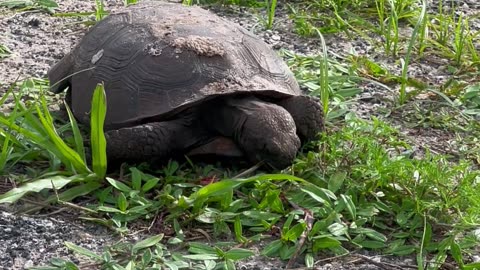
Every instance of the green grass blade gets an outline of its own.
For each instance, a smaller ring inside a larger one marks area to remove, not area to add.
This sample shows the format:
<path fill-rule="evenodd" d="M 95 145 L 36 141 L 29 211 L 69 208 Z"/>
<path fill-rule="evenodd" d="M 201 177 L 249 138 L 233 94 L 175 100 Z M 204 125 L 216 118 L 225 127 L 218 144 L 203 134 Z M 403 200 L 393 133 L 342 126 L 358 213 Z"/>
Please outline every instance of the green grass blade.
<path fill-rule="evenodd" d="M 68 249 L 73 251 L 77 253 L 87 257 L 91 259 L 93 259 L 97 261 L 101 261 L 102 259 L 102 257 L 87 249 L 80 246 L 74 244 L 74 243 L 66 241 L 65 244 L 65 245 Z"/>
<path fill-rule="evenodd" d="M 422 9 L 417 22 L 414 29 L 411 37 L 409 43 L 405 57 L 402 67 L 402 71 L 401 75 L 402 81 L 400 91 L 399 103 L 404 104 L 406 100 L 407 96 L 406 89 L 407 85 L 408 69 L 413 48 L 418 35 L 421 30 L 420 28 L 425 26 L 424 21 L 426 18 L 426 13 L 427 5 L 426 0 L 422 0 Z"/>
<path fill-rule="evenodd" d="M 19 187 L 11 189 L 11 190 L 1 195 L 0 196 L 0 203 L 13 203 L 15 202 L 26 194 L 30 192 L 39 192 L 45 189 L 53 189 L 52 182 L 55 186 L 55 190 L 63 187 L 74 180 L 73 178 L 68 178 L 61 176 L 55 176 L 53 177 L 36 180 L 25 184 Z"/>
<path fill-rule="evenodd" d="M 1 153 L 0 154 L 0 174 L 2 174 L 3 173 L 8 160 L 13 150 L 13 146 L 11 145 L 11 141 L 10 139 L 11 135 L 9 134 L 5 134 L 4 140 Z M 0 132 L 1 134 L 1 129 Z"/>
<path fill-rule="evenodd" d="M 320 71 L 320 93 L 321 101 L 323 106 L 323 110 L 325 115 L 328 115 L 329 107 L 329 96 L 330 90 L 329 92 L 328 71 L 328 57 L 326 45 L 325 41 L 322 34 L 321 33 L 318 29 L 315 29 L 317 33 L 320 38 L 322 50 L 322 53 L 320 61 L 321 63 L 319 71 Z"/>
<path fill-rule="evenodd" d="M 98 84 L 94 91 L 92 100 L 91 117 L 91 132 L 92 162 L 93 170 L 100 178 L 104 178 L 106 173 L 107 167 L 106 145 L 106 141 L 104 132 L 103 128 L 106 114 L 106 97 L 103 85 L 102 84 Z"/>
<path fill-rule="evenodd" d="M 271 29 L 273 25 L 273 22 L 275 15 L 277 4 L 277 0 L 270 0 L 270 5 L 268 5 L 269 0 L 265 1 L 267 2 L 268 14 L 268 18 L 267 29 Z"/>
<path fill-rule="evenodd" d="M 31 131 L 25 128 L 19 126 L 15 124 L 9 119 L 5 118 L 0 115 L 0 124 L 8 127 L 8 130 L 4 131 L 12 136 L 19 134 L 41 148 L 51 152 L 55 156 L 67 167 L 71 167 L 71 159 L 63 155 L 61 151 L 56 144 L 48 139 L 50 137 L 47 135 L 39 134 Z M 65 147 L 69 148 L 60 138 L 61 144 L 63 143 Z M 84 165 L 83 169 L 89 169 Z M 80 171 L 82 171 L 82 167 L 79 167 Z M 73 150 L 69 149 L 74 153 L 77 154 Z M 83 163 L 80 159 L 78 160 Z"/>
<path fill-rule="evenodd" d="M 60 137 L 56 131 L 53 124 L 53 120 L 47 108 L 45 100 L 42 100 L 43 111 L 38 105 L 36 105 L 37 113 L 45 131 L 48 135 L 50 139 L 58 150 L 58 154 L 62 157 L 60 159 L 65 162 L 65 166 L 73 168 L 77 173 L 86 173 L 90 172 L 86 164 L 82 159 L 79 154 L 69 147 Z M 45 148 L 50 151 L 53 149 Z"/>
<path fill-rule="evenodd" d="M 66 108 L 69 118 L 70 123 L 74 137 L 76 151 L 85 162 L 85 150 L 83 142 L 83 138 L 80 131 L 76 120 L 72 112 L 67 103 L 65 103 Z"/>

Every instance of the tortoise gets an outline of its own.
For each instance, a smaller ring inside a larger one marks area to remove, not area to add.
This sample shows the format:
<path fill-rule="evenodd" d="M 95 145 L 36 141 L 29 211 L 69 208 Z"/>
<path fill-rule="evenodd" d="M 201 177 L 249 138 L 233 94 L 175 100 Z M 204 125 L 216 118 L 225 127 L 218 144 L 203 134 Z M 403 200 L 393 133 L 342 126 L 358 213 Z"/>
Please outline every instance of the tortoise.
<path fill-rule="evenodd" d="M 66 99 L 76 119 L 82 124 L 89 125 L 89 114 L 93 92 L 98 83 L 104 83 L 107 101 L 107 110 L 104 129 L 107 143 L 107 155 L 109 159 L 146 161 L 158 158 L 167 158 L 180 153 L 184 155 L 193 152 L 212 152 L 219 155 L 235 155 L 239 153 L 250 162 L 263 162 L 274 168 L 285 168 L 291 164 L 302 144 L 313 140 L 323 128 L 322 106 L 317 99 L 303 94 L 291 71 L 281 58 L 260 39 L 247 30 L 200 7 L 187 7 L 180 4 L 157 1 L 143 1 L 115 11 L 93 26 L 73 49 L 48 71 L 52 91 L 58 93 L 68 89 Z M 235 147 L 221 146 L 230 142 Z"/>

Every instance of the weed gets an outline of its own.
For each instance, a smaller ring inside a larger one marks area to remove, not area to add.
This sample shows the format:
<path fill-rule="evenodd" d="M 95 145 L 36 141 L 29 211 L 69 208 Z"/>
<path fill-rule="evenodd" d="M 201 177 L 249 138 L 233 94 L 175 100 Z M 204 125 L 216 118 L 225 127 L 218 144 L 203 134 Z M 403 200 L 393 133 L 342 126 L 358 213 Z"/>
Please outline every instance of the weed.
<path fill-rule="evenodd" d="M 12 53 L 10 49 L 6 46 L 2 44 L 0 44 L 0 60 L 1 58 L 5 58 L 7 57 Z"/>
<path fill-rule="evenodd" d="M 83 195 L 87 191 L 93 191 L 89 188 L 98 188 L 98 182 L 94 182 L 104 177 L 106 168 L 105 145 L 103 130 L 103 119 L 105 111 L 100 109 L 106 106 L 99 106 L 104 103 L 103 87 L 97 87 L 94 97 L 93 102 L 97 107 L 92 110 L 96 113 L 92 120 L 91 130 L 92 138 L 92 155 L 94 166 L 92 172 L 87 165 L 84 154 L 83 141 L 75 120 L 68 110 L 71 121 L 70 125 L 73 132 L 76 147 L 72 148 L 63 140 L 54 125 L 54 121 L 48 109 L 45 96 L 42 92 L 38 99 L 28 108 L 14 95 L 13 91 L 8 92 L 14 97 L 15 105 L 13 112 L 9 117 L 0 115 L 0 133 L 4 145 L 9 146 L 2 151 L 2 170 L 8 165 L 9 160 L 17 162 L 20 161 L 11 157 L 19 154 L 13 150 L 24 151 L 40 150 L 48 157 L 51 166 L 48 171 L 39 175 L 50 175 L 45 178 L 35 179 L 19 187 L 0 195 L 0 202 L 14 202 L 29 192 L 38 192 L 44 189 L 59 189 L 71 182 L 85 182 L 84 190 L 70 189 L 60 195 L 62 199 Z M 50 177 L 57 170 L 58 176 Z M 11 138 L 20 138 L 15 141 Z M 56 199 L 52 197 L 49 201 Z M 30 86 L 35 88 L 34 84 Z"/>
<path fill-rule="evenodd" d="M 104 5 L 103 0 L 95 0 L 95 15 L 96 21 L 99 21 L 103 19 L 107 14 L 108 16 L 108 11 L 107 13 L 104 9 Z"/>
<path fill-rule="evenodd" d="M 137 0 L 124 0 L 124 5 L 126 6 L 137 3 L 139 1 Z"/>
<path fill-rule="evenodd" d="M 52 14 L 55 12 L 55 8 L 57 8 L 58 4 L 53 0 L 6 0 L 8 1 L 4 1 L 0 2 L 0 8 L 1 6 L 13 9 L 18 9 L 21 11 L 29 10 L 33 10 L 37 9 L 44 10 Z"/>
<path fill-rule="evenodd" d="M 399 103 L 404 104 L 406 100 L 407 96 L 406 91 L 408 71 L 408 67 L 409 65 L 413 47 L 417 39 L 418 33 L 424 30 L 420 30 L 425 27 L 426 14 L 427 4 L 427 0 L 422 0 L 422 10 L 416 24 L 409 42 L 408 48 L 404 58 L 402 62 L 402 72 L 401 79 L 402 77 L 402 82 L 400 90 Z"/>
<path fill-rule="evenodd" d="M 326 251 L 338 255 L 350 253 L 348 247 L 384 250 L 390 254 L 405 255 L 416 252 L 421 260 L 433 254 L 443 254 L 459 244 L 465 252 L 477 242 L 466 242 L 465 236 L 479 224 L 480 197 L 475 191 L 478 187 L 479 172 L 473 170 L 468 162 L 462 161 L 457 165 L 450 165 L 444 157 L 427 155 L 423 160 L 410 159 L 402 154 L 409 146 L 395 129 L 376 119 L 371 122 L 358 119 L 351 114 L 347 114 L 345 127 L 324 135 L 320 141 L 311 147 L 325 150 L 308 152 L 298 158 L 286 174 L 260 174 L 247 178 L 227 178 L 203 186 L 195 167 L 182 167 L 174 161 L 155 176 L 133 167 L 129 168 L 128 181 L 107 177 L 104 184 L 92 180 L 99 176 L 93 174 L 88 182 L 82 174 L 70 177 L 58 176 L 31 181 L 1 196 L 3 202 L 13 202 L 28 192 L 51 188 L 60 189 L 78 183 L 55 198 L 59 203 L 74 198 L 68 194 L 94 194 L 99 204 L 90 206 L 85 219 L 106 225 L 120 233 L 127 233 L 129 222 L 143 218 L 150 219 L 161 209 L 169 210 L 164 220 L 175 227 L 176 237 L 162 244 L 162 236 L 155 236 L 135 244 L 126 244 L 122 250 L 110 251 L 101 256 L 70 244 L 66 245 L 79 254 L 85 255 L 99 265 L 146 265 L 154 267 L 163 264 L 185 265 L 191 262 L 212 266 L 220 264 L 230 269 L 234 261 L 252 255 L 252 251 L 188 242 L 190 255 L 169 254 L 168 243 L 180 243 L 184 241 L 183 232 L 189 224 L 195 223 L 199 226 L 211 225 L 213 238 L 231 234 L 232 226 L 236 238 L 243 242 L 259 241 L 280 225 L 279 237 L 263 248 L 262 254 L 287 259 L 295 258 L 304 253 L 308 264 L 318 252 Z M 437 233 L 436 238 L 431 236 L 431 227 L 437 224 L 450 224 L 449 228 Z M 99 89 L 94 102 L 102 103 Z M 462 263 L 462 251 L 458 251 L 456 260 Z"/>
<path fill-rule="evenodd" d="M 268 19 L 266 27 L 267 29 L 271 29 L 272 28 L 275 15 L 275 11 L 277 6 L 277 0 L 269 0 L 271 1 L 266 0 L 267 11 Z"/>

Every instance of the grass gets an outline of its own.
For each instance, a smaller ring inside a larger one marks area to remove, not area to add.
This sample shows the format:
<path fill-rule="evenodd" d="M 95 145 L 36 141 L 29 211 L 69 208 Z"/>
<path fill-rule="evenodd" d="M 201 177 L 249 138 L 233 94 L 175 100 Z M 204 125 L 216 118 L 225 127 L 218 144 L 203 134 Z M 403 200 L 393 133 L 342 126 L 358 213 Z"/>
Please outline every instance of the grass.
<path fill-rule="evenodd" d="M 7 57 L 12 53 L 10 49 L 6 46 L 2 44 L 0 44 L 0 60 L 1 58 L 5 58 Z"/>
<path fill-rule="evenodd" d="M 18 11 L 37 10 L 43 10 L 53 14 L 58 6 L 57 2 L 53 0 L 6 0 L 1 2 L 0 3 L 0 7 L 5 7 L 14 9 L 18 9 Z"/>
<path fill-rule="evenodd" d="M 317 55 L 299 55 L 289 51 L 281 52 L 302 87 L 322 100 L 327 119 L 327 129 L 318 141 L 307 144 L 289 169 L 270 173 L 256 171 L 246 174 L 212 165 L 201 166 L 190 161 L 181 164 L 172 160 L 160 169 L 154 169 L 145 164 L 124 164 L 122 170 L 107 174 L 103 121 L 107 104 L 102 85 L 98 85 L 92 100 L 91 127 L 89 134 L 82 133 L 69 109 L 67 122 L 53 116 L 48 106 L 52 96 L 44 92 L 47 81 L 32 79 L 12 85 L 0 103 L 13 102 L 13 108 L 7 113 L 0 113 L 0 173 L 17 180 L 16 187 L 0 196 L 0 202 L 12 203 L 29 197 L 32 193 L 46 202 L 72 208 L 86 220 L 102 224 L 121 236 L 131 234 L 135 222 L 153 223 L 161 215 L 164 226 L 172 233 L 148 235 L 134 244 L 125 239 L 98 254 L 70 242 L 66 243 L 67 248 L 89 259 L 86 264 L 78 264 L 62 259 L 52 260 L 50 269 L 80 269 L 93 266 L 108 269 L 186 268 L 191 269 L 235 269 L 235 264 L 254 255 L 253 247 L 261 247 L 260 255 L 283 259 L 292 268 L 296 259 L 301 258 L 306 267 L 318 266 L 320 257 L 359 256 L 357 252 L 364 249 L 387 255 L 416 257 L 416 269 L 438 269 L 451 264 L 462 269 L 479 269 L 480 264 L 472 262 L 469 255 L 478 251 L 480 218 L 479 123 L 474 119 L 480 115 L 480 85 L 478 81 L 478 56 L 474 44 L 478 39 L 478 33 L 471 30 L 469 17 L 446 12 L 441 0 L 438 14 L 427 13 L 426 1 L 352 1 L 330 0 L 287 3 L 298 35 L 319 40 L 321 54 Z M 340 56 L 328 54 L 324 39 L 333 33 L 368 39 L 383 58 L 391 60 L 401 67 L 401 73 L 391 70 L 380 60 L 361 55 Z M 414 155 L 418 145 L 395 127 L 400 122 L 403 128 L 440 131 L 454 138 L 459 153 L 439 154 L 427 147 L 422 155 Z M 351 110 L 365 84 L 373 84 L 396 98 L 368 119 L 361 119 Z M 448 60 L 451 78 L 443 84 L 433 84 L 411 75 L 411 64 L 417 64 L 430 56 Z M 257 2 L 227 1 L 222 3 L 248 5 L 266 9 L 266 28 L 275 28 L 276 1 Z M 95 12 L 97 21 L 106 16 L 102 1 L 96 1 Z M 401 31 L 406 25 L 414 29 L 409 36 L 403 35 Z M 421 100 L 419 94 L 432 94 L 434 98 Z M 91 150 L 82 145 L 85 139 L 91 140 Z M 86 161 L 89 152 L 92 158 L 91 167 Z M 17 171 L 27 171 L 26 175 L 18 175 Z M 191 6 L 195 1 L 183 1 Z"/>

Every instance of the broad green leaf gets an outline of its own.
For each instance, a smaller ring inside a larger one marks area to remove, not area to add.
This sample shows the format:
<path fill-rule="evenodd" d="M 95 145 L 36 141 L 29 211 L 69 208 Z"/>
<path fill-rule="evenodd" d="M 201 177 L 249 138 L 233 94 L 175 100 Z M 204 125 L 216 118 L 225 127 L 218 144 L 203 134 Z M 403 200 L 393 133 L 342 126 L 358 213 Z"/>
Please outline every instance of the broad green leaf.
<path fill-rule="evenodd" d="M 176 263 L 177 262 L 173 262 L 167 261 L 163 263 L 171 270 L 178 270 L 179 268 Z M 161 269 L 160 267 L 157 269 Z"/>
<path fill-rule="evenodd" d="M 160 179 L 158 178 L 150 178 L 142 187 L 142 191 L 145 192 L 149 191 L 150 190 L 156 186 Z"/>
<path fill-rule="evenodd" d="M 368 228 L 359 228 L 354 230 L 356 234 L 357 233 L 360 234 L 364 234 L 368 237 L 374 240 L 380 241 L 381 242 L 385 242 L 387 241 L 387 237 L 383 234 L 372 229 Z"/>
<path fill-rule="evenodd" d="M 316 252 L 317 252 L 322 249 L 334 248 L 335 247 L 341 246 L 341 242 L 338 240 L 332 237 L 328 236 L 324 236 L 320 237 L 314 237 L 313 242 L 313 251 Z"/>
<path fill-rule="evenodd" d="M 336 223 L 332 223 L 328 228 L 328 229 L 332 235 L 337 236 L 341 236 L 346 234 L 348 230 L 348 229 L 344 224 Z"/>
<path fill-rule="evenodd" d="M 290 213 L 287 219 L 284 223 L 282 227 L 282 232 L 281 230 L 282 235 L 285 235 L 288 231 L 290 229 L 291 223 L 292 223 L 294 218 L 295 218 L 295 214 L 291 213 Z"/>
<path fill-rule="evenodd" d="M 480 262 L 474 262 L 476 263 L 472 263 L 464 264 L 462 270 L 476 270 L 480 269 Z"/>
<path fill-rule="evenodd" d="M 60 189 L 66 185 L 74 180 L 74 177 L 54 176 L 49 178 L 36 180 L 29 182 L 0 195 L 0 203 L 12 203 L 16 201 L 26 194 L 30 192 L 39 192 L 45 189 Z"/>
<path fill-rule="evenodd" d="M 225 258 L 233 260 L 239 260 L 250 257 L 254 255 L 254 252 L 250 250 L 237 248 L 234 248 L 226 252 L 225 253 Z"/>
<path fill-rule="evenodd" d="M 340 201 L 345 204 L 345 206 L 348 211 L 348 212 L 355 221 L 356 217 L 356 207 L 351 198 L 352 197 L 342 194 L 340 196 Z"/>
<path fill-rule="evenodd" d="M 153 257 L 150 249 L 146 249 L 142 256 L 142 263 L 144 266 L 149 264 L 152 261 Z"/>
<path fill-rule="evenodd" d="M 85 256 L 95 260 L 100 261 L 102 260 L 102 257 L 87 249 L 77 245 L 71 242 L 66 241 L 65 244 L 69 249 L 77 253 Z"/>
<path fill-rule="evenodd" d="M 206 260 L 204 261 L 205 269 L 208 270 L 213 270 L 215 268 L 216 264 L 217 263 L 213 260 Z"/>
<path fill-rule="evenodd" d="M 357 216 L 368 217 L 372 217 L 378 214 L 379 212 L 379 211 L 374 205 L 362 206 L 358 206 L 362 208 L 357 208 Z"/>
<path fill-rule="evenodd" d="M 104 178 L 107 170 L 106 141 L 104 131 L 104 124 L 106 113 L 106 106 L 107 108 L 105 91 L 103 85 L 104 84 L 98 84 L 95 89 L 93 94 L 91 110 L 91 140 L 92 162 L 93 170 L 100 178 Z"/>
<path fill-rule="evenodd" d="M 114 179 L 110 178 L 111 177 L 106 177 L 106 179 L 112 186 L 121 191 L 124 192 L 128 193 L 132 191 L 132 189 L 123 183 Z"/>
<path fill-rule="evenodd" d="M 280 248 L 279 253 L 279 255 L 282 260 L 286 260 L 290 259 L 295 252 L 296 250 L 296 246 L 292 245 L 289 245 L 285 244 Z"/>
<path fill-rule="evenodd" d="M 451 245 L 451 252 L 452 256 L 457 263 L 458 263 L 460 267 L 462 267 L 464 263 L 463 262 L 463 258 L 461 249 L 459 245 L 454 240 L 453 243 Z"/>
<path fill-rule="evenodd" d="M 286 234 L 282 236 L 282 240 L 283 239 L 287 241 L 291 241 L 293 242 L 297 241 L 298 237 L 303 233 L 306 227 L 306 224 L 304 223 L 298 223 L 289 230 Z"/>
<path fill-rule="evenodd" d="M 132 184 L 132 188 L 135 190 L 140 190 L 142 185 L 142 172 L 140 172 L 137 168 L 131 167 L 130 170 L 132 174 L 131 173 Z"/>
<path fill-rule="evenodd" d="M 250 218 L 260 220 L 270 220 L 275 219 L 280 217 L 280 215 L 278 214 L 262 211 L 258 211 L 253 210 L 249 211 L 243 211 L 242 214 Z"/>
<path fill-rule="evenodd" d="M 180 225 L 180 224 L 177 219 L 172 220 L 174 221 L 174 228 L 176 235 L 179 239 L 184 240 L 184 238 L 185 236 L 183 231 Z"/>
<path fill-rule="evenodd" d="M 312 253 L 308 252 L 307 254 L 306 252 L 305 259 L 305 266 L 308 268 L 313 268 L 314 263 L 314 259 Z"/>
<path fill-rule="evenodd" d="M 125 266 L 125 270 L 134 270 L 136 269 L 135 264 L 135 262 L 133 261 L 129 261 L 129 263 Z"/>
<path fill-rule="evenodd" d="M 232 180 L 226 179 L 228 180 L 223 180 L 218 182 L 212 183 L 199 189 L 198 191 L 190 196 L 190 198 L 198 200 L 204 199 L 213 196 L 217 195 L 222 194 L 227 191 L 235 188 L 244 183 L 244 181 L 240 180 Z"/>
<path fill-rule="evenodd" d="M 281 240 L 274 240 L 263 249 L 261 253 L 262 255 L 272 257 L 278 255 L 278 253 L 284 244 L 283 243 Z"/>
<path fill-rule="evenodd" d="M 134 253 L 135 254 L 138 250 L 150 247 L 155 245 L 162 240 L 164 235 L 163 234 L 159 234 L 154 236 L 153 236 L 136 243 L 132 248 L 132 253 Z"/>
<path fill-rule="evenodd" d="M 329 190 L 334 193 L 338 191 L 341 187 L 346 177 L 346 173 L 344 172 L 337 172 L 331 176 L 328 183 L 328 190 Z"/>
<path fill-rule="evenodd" d="M 305 182 L 305 180 L 291 175 L 283 174 L 266 174 L 262 175 L 259 175 L 244 179 L 227 179 L 204 186 L 195 193 L 190 196 L 190 198 L 195 200 L 208 198 L 209 197 L 214 196 L 235 188 L 243 184 L 256 181 L 282 180 L 296 181 L 301 182 Z"/>
<path fill-rule="evenodd" d="M 182 257 L 194 260 L 202 260 L 200 261 L 207 260 L 218 260 L 220 257 L 218 255 L 214 254 L 193 254 L 191 255 L 183 255 Z"/>
<path fill-rule="evenodd" d="M 224 263 L 225 267 L 224 269 L 227 270 L 236 270 L 236 269 L 235 265 L 233 261 L 229 259 L 225 259 Z"/>
<path fill-rule="evenodd" d="M 389 250 L 390 253 L 394 255 L 401 256 L 409 255 L 416 251 L 416 247 L 412 245 L 403 245 L 399 246 Z"/>
<path fill-rule="evenodd" d="M 320 203 L 329 205 L 331 204 L 330 199 L 336 200 L 338 198 L 332 192 L 326 189 L 321 188 L 315 185 L 308 183 L 306 183 L 301 190 Z"/>
<path fill-rule="evenodd" d="M 246 241 L 246 238 L 243 236 L 242 231 L 243 233 L 242 223 L 240 217 L 241 216 L 236 216 L 234 223 L 234 233 L 236 238 L 238 242 L 242 243 Z"/>
<path fill-rule="evenodd" d="M 125 193 L 120 193 L 117 199 L 117 207 L 123 212 L 125 212 L 127 210 L 128 204 L 127 200 L 124 194 Z"/>
<path fill-rule="evenodd" d="M 202 243 L 196 242 L 190 242 L 188 251 L 192 253 L 201 254 L 217 254 L 216 249 L 208 245 Z"/>

